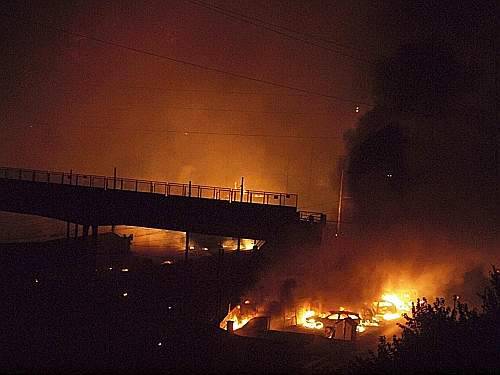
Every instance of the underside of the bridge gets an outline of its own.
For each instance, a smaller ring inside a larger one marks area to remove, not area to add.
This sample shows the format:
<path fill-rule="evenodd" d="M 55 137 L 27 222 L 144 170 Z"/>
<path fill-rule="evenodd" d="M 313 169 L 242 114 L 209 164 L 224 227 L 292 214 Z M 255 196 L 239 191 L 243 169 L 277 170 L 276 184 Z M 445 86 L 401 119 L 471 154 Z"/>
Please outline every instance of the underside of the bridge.
<path fill-rule="evenodd" d="M 300 215 L 294 207 L 171 195 L 167 196 L 160 194 L 40 182 L 11 179 L 0 179 L 0 210 L 42 216 L 79 224 L 85 227 L 84 234 L 90 226 L 97 232 L 97 226 L 126 225 L 165 229 L 231 237 L 261 239 L 271 242 L 295 241 L 316 242 L 321 238 L 322 223 L 300 220 Z"/>

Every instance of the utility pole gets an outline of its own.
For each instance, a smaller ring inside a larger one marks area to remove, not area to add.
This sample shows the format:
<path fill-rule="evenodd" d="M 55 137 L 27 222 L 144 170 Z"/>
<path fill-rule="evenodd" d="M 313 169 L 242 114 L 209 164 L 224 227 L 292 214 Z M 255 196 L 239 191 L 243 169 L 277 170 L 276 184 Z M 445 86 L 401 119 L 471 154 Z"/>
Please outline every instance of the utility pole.
<path fill-rule="evenodd" d="M 117 189 L 116 188 L 117 169 L 118 168 L 114 167 L 113 182 L 113 190 Z M 111 227 L 111 232 L 114 233 L 115 233 L 115 226 L 113 223 Z"/>
<path fill-rule="evenodd" d="M 340 237 L 341 223 L 342 206 L 343 192 L 343 182 L 344 170 L 342 165 L 342 167 L 340 179 L 339 195 L 338 204 L 338 213 L 337 218 L 336 233 L 336 237 Z"/>
<path fill-rule="evenodd" d="M 67 221 L 66 224 L 66 238 L 70 239 L 70 221 Z M 70 169 L 69 177 L 70 183 L 71 186 L 72 184 L 72 169 Z M 64 180 L 63 181 L 64 183 Z"/>
<path fill-rule="evenodd" d="M 190 237 L 190 234 L 187 230 L 185 233 L 185 262 L 189 261 L 188 260 L 189 248 Z M 190 179 L 188 187 L 188 197 L 191 197 L 192 186 L 192 182 Z"/>
<path fill-rule="evenodd" d="M 244 186 L 244 177 L 241 177 L 240 194 L 240 202 L 243 202 Z M 239 253 L 241 249 L 241 239 L 242 238 L 238 237 L 237 246 L 237 253 Z"/>

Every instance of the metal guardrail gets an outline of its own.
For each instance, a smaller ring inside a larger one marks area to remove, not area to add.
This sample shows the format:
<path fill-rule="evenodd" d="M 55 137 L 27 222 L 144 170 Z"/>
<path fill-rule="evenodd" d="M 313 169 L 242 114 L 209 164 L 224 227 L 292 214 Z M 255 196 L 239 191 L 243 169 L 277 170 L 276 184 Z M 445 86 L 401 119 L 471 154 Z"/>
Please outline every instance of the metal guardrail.
<path fill-rule="evenodd" d="M 312 223 L 319 223 L 326 224 L 326 215 L 322 213 L 305 211 L 301 211 L 299 212 L 300 216 L 300 220 L 302 221 L 306 221 Z"/>
<path fill-rule="evenodd" d="M 158 194 L 166 196 L 179 196 L 223 200 L 231 202 L 241 202 L 294 207 L 297 208 L 298 196 L 299 195 L 279 192 L 273 192 L 250 190 L 244 190 L 242 195 L 240 189 L 178 183 L 172 183 L 166 182 L 94 175 L 49 171 L 0 167 L 0 178 L 68 185 L 115 190 L 142 192 Z"/>

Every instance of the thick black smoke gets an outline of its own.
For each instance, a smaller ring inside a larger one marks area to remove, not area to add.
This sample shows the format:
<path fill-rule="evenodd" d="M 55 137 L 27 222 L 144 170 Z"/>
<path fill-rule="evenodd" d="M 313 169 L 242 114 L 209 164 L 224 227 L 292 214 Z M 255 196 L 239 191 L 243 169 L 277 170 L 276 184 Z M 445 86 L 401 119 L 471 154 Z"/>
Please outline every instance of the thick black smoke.
<path fill-rule="evenodd" d="M 346 134 L 348 154 L 348 184 L 356 220 L 362 225 L 364 237 L 379 245 L 368 247 L 368 251 L 380 252 L 380 247 L 385 248 L 384 259 L 401 259 L 401 263 L 413 262 L 417 257 L 426 259 L 419 267 L 442 264 L 442 268 L 464 272 L 472 270 L 472 264 L 494 262 L 499 242 L 498 229 L 498 158 L 497 124 L 490 107 L 481 106 L 481 102 L 490 102 L 488 89 L 473 83 L 481 79 L 480 72 L 471 73 L 472 69 L 455 58 L 451 50 L 436 43 L 420 43 L 404 46 L 378 69 L 375 85 L 376 106 L 361 119 L 356 128 Z M 412 240 L 421 244 L 413 249 L 401 248 L 400 243 Z"/>

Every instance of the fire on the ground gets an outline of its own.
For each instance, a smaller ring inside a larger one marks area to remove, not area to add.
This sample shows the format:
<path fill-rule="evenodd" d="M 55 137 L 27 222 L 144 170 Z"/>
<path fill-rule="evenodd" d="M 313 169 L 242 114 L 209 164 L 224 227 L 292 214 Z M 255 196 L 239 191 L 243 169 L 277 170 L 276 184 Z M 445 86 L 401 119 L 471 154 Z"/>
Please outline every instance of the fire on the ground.
<path fill-rule="evenodd" d="M 364 304 L 358 311 L 354 311 L 345 307 L 340 307 L 336 310 L 323 311 L 317 304 L 313 306 L 311 303 L 305 303 L 295 308 L 293 323 L 290 324 L 306 330 L 314 331 L 321 333 L 330 338 L 337 338 L 340 326 L 345 334 L 346 323 L 358 333 L 362 333 L 368 330 L 372 327 L 378 327 L 390 321 L 401 319 L 403 315 L 411 310 L 411 304 L 416 298 L 416 292 L 404 291 L 402 292 L 386 292 L 373 302 Z M 220 328 L 227 329 L 227 321 L 233 321 L 233 329 L 237 330 L 241 328 L 251 319 L 259 315 L 256 308 L 251 301 L 245 300 L 243 304 L 236 306 L 228 311 L 228 315 L 220 322 Z"/>
<path fill-rule="evenodd" d="M 351 311 L 345 307 L 341 307 L 337 310 L 325 312 L 319 312 L 312 310 L 306 310 L 302 317 L 298 322 L 303 327 L 309 329 L 324 330 L 326 335 L 331 337 L 331 332 L 336 323 L 346 320 L 350 320 L 355 325 L 357 333 L 362 333 L 371 327 L 377 327 L 387 322 L 400 319 L 411 310 L 412 305 L 412 301 L 417 294 L 406 291 L 397 293 L 391 292 L 383 293 L 381 297 L 369 304 L 364 304 L 359 312 Z"/>

